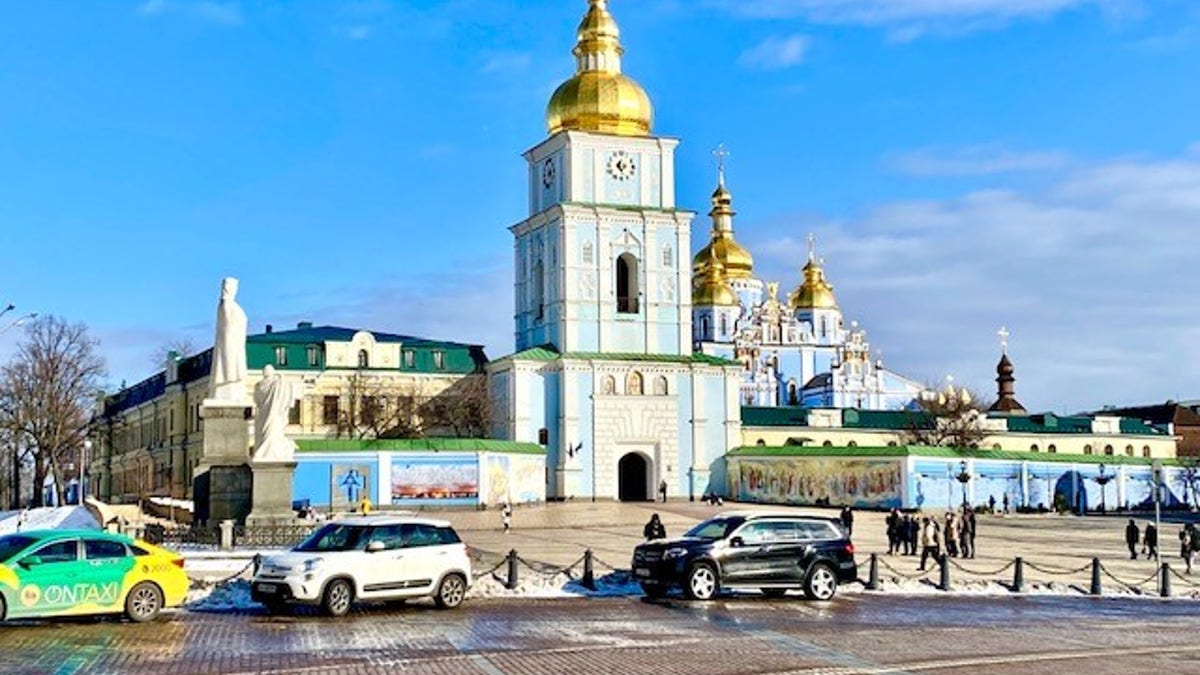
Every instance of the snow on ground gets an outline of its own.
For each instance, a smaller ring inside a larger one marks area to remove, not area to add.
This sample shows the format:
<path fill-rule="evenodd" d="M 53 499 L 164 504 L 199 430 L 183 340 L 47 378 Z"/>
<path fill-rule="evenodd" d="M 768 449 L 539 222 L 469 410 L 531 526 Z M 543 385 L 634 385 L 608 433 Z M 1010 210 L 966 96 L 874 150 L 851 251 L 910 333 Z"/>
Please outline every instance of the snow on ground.
<path fill-rule="evenodd" d="M 26 531 L 48 529 L 99 529 L 99 524 L 86 507 L 78 506 L 67 506 L 63 507 L 49 507 L 29 509 L 25 513 L 25 523 L 20 523 L 22 511 L 0 511 L 0 535 L 12 534 L 18 531 Z"/>

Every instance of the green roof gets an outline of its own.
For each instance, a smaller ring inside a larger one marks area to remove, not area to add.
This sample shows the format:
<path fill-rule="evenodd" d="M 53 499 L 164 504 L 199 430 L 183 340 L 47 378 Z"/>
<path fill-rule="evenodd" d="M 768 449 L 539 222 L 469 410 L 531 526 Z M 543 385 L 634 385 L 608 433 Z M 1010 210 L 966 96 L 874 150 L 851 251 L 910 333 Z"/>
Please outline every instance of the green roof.
<path fill-rule="evenodd" d="M 1027 461 L 1049 463 L 1064 463 L 1121 465 L 1149 465 L 1155 458 L 1132 457 L 1121 455 L 1088 455 L 976 449 L 961 450 L 956 448 L 921 446 L 857 447 L 791 446 L 741 446 L 728 451 L 727 456 L 736 458 L 767 457 L 802 457 L 881 458 L 918 457 L 956 459 L 975 459 L 1009 461 Z M 1176 459 L 1160 458 L 1164 465 L 1179 466 L 1183 463 Z"/>
<path fill-rule="evenodd" d="M 499 360 L 547 361 L 564 360 L 590 360 L 663 363 L 687 363 L 725 367 L 732 366 L 741 367 L 741 363 L 720 357 L 703 354 L 682 355 L 674 354 L 651 354 L 624 352 L 605 353 L 601 352 L 571 352 L 561 353 L 551 345 L 543 345 L 518 352 Z"/>
<path fill-rule="evenodd" d="M 427 438 L 423 439 L 303 439 L 295 441 L 301 453 L 341 452 L 485 452 L 515 454 L 545 454 L 545 449 L 539 444 L 490 439 Z"/>
<path fill-rule="evenodd" d="M 934 417 L 926 411 L 893 410 L 887 411 L 874 410 L 842 409 L 842 428 L 851 429 L 905 430 L 914 429 L 928 429 L 933 427 Z M 1087 416 L 1057 416 L 1051 413 L 1033 415 L 993 416 L 989 419 L 1005 419 L 1008 433 L 1057 434 L 1092 434 L 1092 418 Z M 741 411 L 743 427 L 808 427 L 808 409 L 800 407 L 743 407 Z M 1119 430 L 1122 435 L 1165 435 L 1165 431 L 1154 426 L 1133 418 L 1121 418 Z"/>
<path fill-rule="evenodd" d="M 367 330 L 334 326 L 313 326 L 303 322 L 295 329 L 254 334 L 247 337 L 248 343 L 290 344 L 294 343 L 313 344 L 327 342 L 351 342 L 357 333 L 364 332 L 371 334 L 377 343 L 403 343 L 410 346 L 439 346 L 449 348 L 467 348 L 480 346 L 453 342 L 433 340 L 419 337 Z"/>
<path fill-rule="evenodd" d="M 758 427 L 779 426 L 807 426 L 809 409 L 801 407 L 741 407 L 741 419 L 743 427 L 750 426 Z"/>

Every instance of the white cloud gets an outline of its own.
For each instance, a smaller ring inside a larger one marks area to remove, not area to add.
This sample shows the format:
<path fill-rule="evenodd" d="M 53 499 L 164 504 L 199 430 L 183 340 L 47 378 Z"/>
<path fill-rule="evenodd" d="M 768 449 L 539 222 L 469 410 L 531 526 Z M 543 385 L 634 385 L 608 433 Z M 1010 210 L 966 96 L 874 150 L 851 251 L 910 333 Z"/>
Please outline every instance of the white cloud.
<path fill-rule="evenodd" d="M 827 221 L 818 226 L 819 249 L 848 319 L 859 319 L 870 332 L 872 344 L 887 351 L 889 365 L 920 380 L 939 379 L 946 374 L 991 393 L 998 350 L 995 330 L 1003 324 L 1013 330 L 1012 354 L 1017 367 L 1018 398 L 1030 408 L 1074 411 L 1114 403 L 1150 402 L 1200 396 L 1200 364 L 1193 357 L 1200 318 L 1193 310 L 1200 279 L 1193 271 L 1194 231 L 1200 219 L 1200 158 L 1190 155 L 1175 159 L 1115 161 L 1073 168 L 1048 189 L 1032 192 L 990 190 L 972 192 L 950 199 L 879 204 L 856 219 Z M 762 243 L 747 240 L 764 277 L 780 279 L 785 290 L 793 286 L 807 246 L 799 234 Z"/>
<path fill-rule="evenodd" d="M 769 37 L 743 52 L 739 58 L 739 64 L 747 67 L 768 69 L 772 70 L 792 67 L 803 62 L 809 46 L 809 39 L 801 34 L 787 37 Z"/>
<path fill-rule="evenodd" d="M 984 144 L 948 150 L 931 148 L 925 148 L 896 155 L 887 160 L 887 164 L 897 171 L 908 175 L 928 177 L 939 176 L 975 176 L 1008 173 L 1055 170 L 1064 168 L 1070 164 L 1072 158 L 1064 152 L 1052 151 L 1019 152 L 1007 149 L 997 144 Z"/>
<path fill-rule="evenodd" d="M 707 0 L 707 4 L 740 17 L 762 19 L 780 19 L 797 18 L 819 23 L 887 26 L 895 40 L 911 40 L 931 30 L 961 32 L 1002 25 L 1022 18 L 1044 18 L 1064 11 L 1093 8 L 1110 15 L 1120 15 L 1136 10 L 1142 0 Z"/>
<path fill-rule="evenodd" d="M 220 2 L 213 0 L 146 0 L 137 7 L 137 13 L 144 16 L 156 16 L 175 15 L 230 26 L 236 26 L 243 24 L 243 16 L 238 4 L 230 2 Z"/>

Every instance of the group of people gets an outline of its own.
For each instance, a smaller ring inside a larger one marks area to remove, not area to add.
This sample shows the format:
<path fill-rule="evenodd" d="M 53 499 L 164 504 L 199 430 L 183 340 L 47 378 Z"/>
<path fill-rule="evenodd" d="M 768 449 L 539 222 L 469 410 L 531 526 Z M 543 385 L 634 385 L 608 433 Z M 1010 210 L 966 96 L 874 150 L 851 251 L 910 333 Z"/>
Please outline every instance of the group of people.
<path fill-rule="evenodd" d="M 940 521 L 937 517 L 903 514 L 897 509 L 893 509 L 885 520 L 889 545 L 888 555 L 916 556 L 920 551 L 921 559 L 919 569 L 924 570 L 930 557 L 936 560 L 944 553 L 952 557 L 974 558 L 976 553 L 975 541 L 977 529 L 975 512 L 969 508 L 963 508 L 960 514 L 949 512 Z"/>
<path fill-rule="evenodd" d="M 1141 544 L 1140 554 L 1149 559 L 1156 558 L 1159 554 L 1158 529 L 1154 523 L 1147 523 L 1143 531 L 1137 524 L 1134 519 L 1129 519 L 1125 532 L 1125 538 L 1131 560 L 1136 560 L 1139 556 L 1138 544 Z M 1196 554 L 1200 551 L 1200 533 L 1194 523 L 1187 523 L 1178 534 L 1180 542 L 1180 556 L 1185 565 L 1187 574 L 1191 573 Z"/>

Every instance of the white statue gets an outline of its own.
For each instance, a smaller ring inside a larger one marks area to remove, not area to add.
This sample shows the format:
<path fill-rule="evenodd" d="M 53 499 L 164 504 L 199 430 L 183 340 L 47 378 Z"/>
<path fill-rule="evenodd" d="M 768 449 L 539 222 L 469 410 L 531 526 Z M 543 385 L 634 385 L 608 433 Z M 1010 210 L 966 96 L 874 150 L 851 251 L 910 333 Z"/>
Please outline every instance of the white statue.
<path fill-rule="evenodd" d="M 228 277 L 222 280 L 221 297 L 218 306 L 209 390 L 211 399 L 239 403 L 246 402 L 246 375 L 247 369 L 246 352 L 247 319 L 243 310 L 235 301 L 238 285 L 237 278 Z"/>
<path fill-rule="evenodd" d="M 255 421 L 255 442 L 253 456 L 253 461 L 261 463 L 268 462 L 293 462 L 296 444 L 286 436 L 289 410 L 295 402 L 301 398 L 303 389 L 301 383 L 287 382 L 270 364 L 263 367 L 263 379 L 255 386 L 254 401 L 256 406 Z"/>

